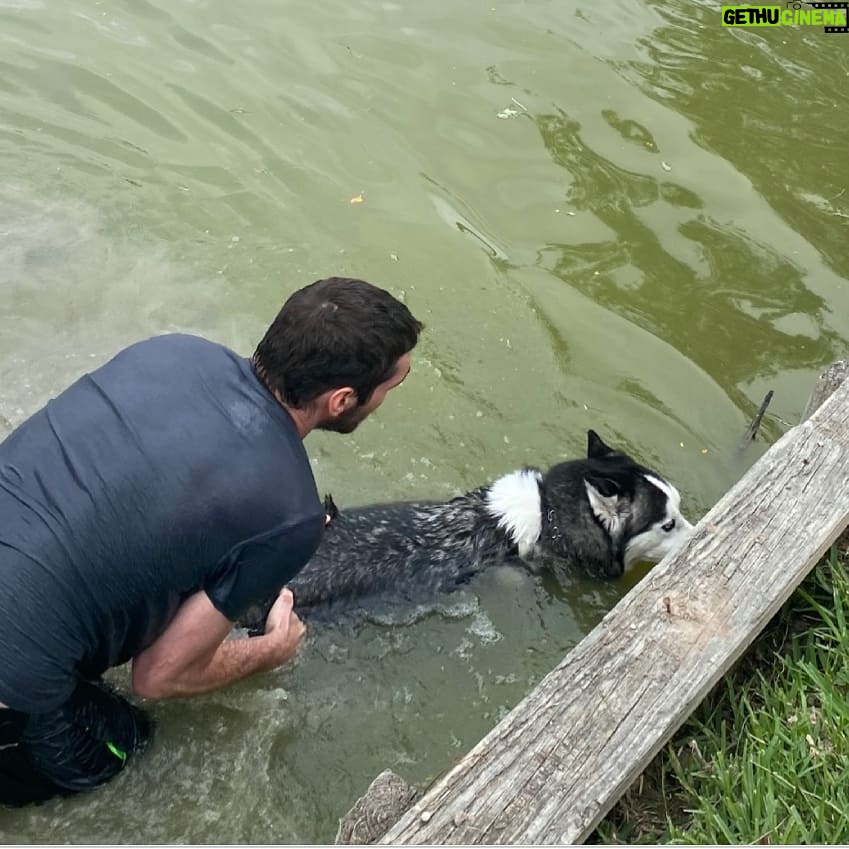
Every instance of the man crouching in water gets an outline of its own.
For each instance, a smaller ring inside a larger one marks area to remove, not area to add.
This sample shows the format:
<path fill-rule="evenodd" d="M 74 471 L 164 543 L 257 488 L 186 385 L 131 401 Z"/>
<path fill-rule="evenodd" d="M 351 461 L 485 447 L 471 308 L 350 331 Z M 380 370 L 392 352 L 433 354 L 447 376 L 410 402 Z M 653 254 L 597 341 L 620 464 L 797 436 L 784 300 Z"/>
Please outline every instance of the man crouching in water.
<path fill-rule="evenodd" d="M 360 280 L 329 278 L 300 289 L 287 300 L 249 361 L 219 344 L 189 335 L 163 335 L 132 345 L 97 370 L 85 375 L 9 434 L 0 451 L 0 803 L 24 804 L 95 787 L 116 775 L 149 738 L 152 726 L 145 713 L 102 682 L 104 671 L 132 659 L 132 688 L 139 697 L 159 699 L 208 693 L 257 672 L 274 669 L 296 655 L 306 629 L 292 610 L 292 594 L 282 587 L 301 570 L 319 544 L 326 517 L 302 441 L 313 428 L 350 434 L 405 379 L 422 324 L 390 293 Z M 279 596 L 268 616 L 264 635 L 251 639 L 225 640 L 246 607 L 277 591 Z"/>

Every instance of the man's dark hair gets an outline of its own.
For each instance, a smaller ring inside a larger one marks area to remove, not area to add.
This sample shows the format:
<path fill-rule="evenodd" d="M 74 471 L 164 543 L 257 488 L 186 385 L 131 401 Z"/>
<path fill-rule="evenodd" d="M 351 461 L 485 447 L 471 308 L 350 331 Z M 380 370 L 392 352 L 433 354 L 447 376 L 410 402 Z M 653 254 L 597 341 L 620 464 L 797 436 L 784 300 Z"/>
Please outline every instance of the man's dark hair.
<path fill-rule="evenodd" d="M 415 347 L 423 324 L 413 317 L 407 307 L 385 290 L 359 279 L 332 277 L 317 281 L 297 291 L 288 298 L 256 349 L 253 359 L 254 367 L 270 391 L 278 392 L 286 404 L 296 408 L 307 405 L 328 390 L 349 386 L 355 390 L 359 404 L 365 403 L 378 385 L 390 378 L 399 358 Z"/>

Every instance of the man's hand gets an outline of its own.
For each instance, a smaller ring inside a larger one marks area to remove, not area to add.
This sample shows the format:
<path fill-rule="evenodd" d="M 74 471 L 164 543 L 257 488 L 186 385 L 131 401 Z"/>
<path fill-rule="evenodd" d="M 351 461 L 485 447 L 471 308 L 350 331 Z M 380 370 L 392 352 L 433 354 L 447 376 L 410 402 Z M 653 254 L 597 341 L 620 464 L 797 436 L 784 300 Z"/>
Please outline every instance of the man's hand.
<path fill-rule="evenodd" d="M 279 638 L 282 655 L 281 663 L 295 656 L 305 636 L 306 628 L 293 609 L 294 599 L 291 590 L 284 587 L 270 610 L 266 620 L 265 632 L 266 636 Z"/>

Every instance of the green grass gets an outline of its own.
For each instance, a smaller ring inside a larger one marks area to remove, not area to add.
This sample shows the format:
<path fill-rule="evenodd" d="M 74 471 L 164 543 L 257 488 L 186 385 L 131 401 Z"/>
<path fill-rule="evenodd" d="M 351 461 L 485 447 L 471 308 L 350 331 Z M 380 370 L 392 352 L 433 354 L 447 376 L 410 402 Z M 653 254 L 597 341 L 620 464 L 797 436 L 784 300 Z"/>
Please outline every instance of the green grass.
<path fill-rule="evenodd" d="M 760 843 L 836 844 L 849 842 L 849 623 L 849 538 L 844 536 L 812 573 L 733 671 L 726 676 L 598 828 L 592 842 L 725 844 Z"/>

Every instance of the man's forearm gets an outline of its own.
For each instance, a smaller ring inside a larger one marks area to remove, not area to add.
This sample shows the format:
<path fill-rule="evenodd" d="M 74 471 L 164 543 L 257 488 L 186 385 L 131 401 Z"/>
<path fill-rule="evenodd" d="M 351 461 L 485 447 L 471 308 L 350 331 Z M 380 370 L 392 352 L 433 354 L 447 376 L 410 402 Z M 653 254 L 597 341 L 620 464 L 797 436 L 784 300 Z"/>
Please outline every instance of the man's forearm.
<path fill-rule="evenodd" d="M 188 696 L 210 692 L 260 671 L 273 669 L 291 659 L 296 652 L 303 634 L 303 627 L 291 611 L 292 597 L 290 592 L 284 591 L 270 611 L 265 634 L 254 638 L 227 639 L 233 624 L 215 608 L 206 594 L 201 591 L 186 600 L 162 635 L 133 659 L 132 684 L 134 691 L 142 697 L 155 699 Z M 298 627 L 289 627 L 294 622 Z"/>
<path fill-rule="evenodd" d="M 155 692 L 138 694 L 151 698 L 168 698 L 198 695 L 214 691 L 259 672 L 274 669 L 292 657 L 282 657 L 278 645 L 279 641 L 267 636 L 226 640 L 221 644 L 207 664 L 190 666 L 156 686 Z"/>

